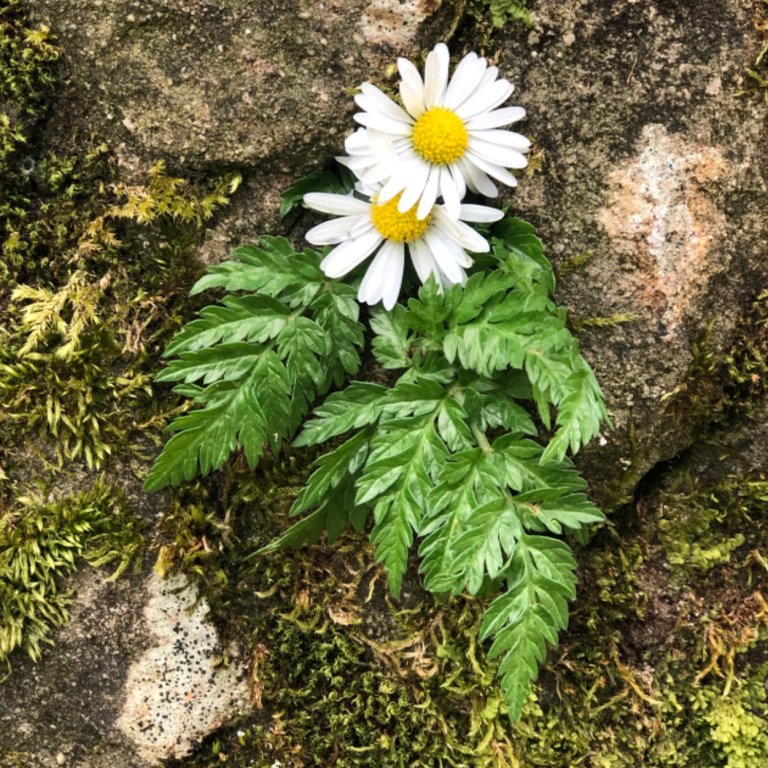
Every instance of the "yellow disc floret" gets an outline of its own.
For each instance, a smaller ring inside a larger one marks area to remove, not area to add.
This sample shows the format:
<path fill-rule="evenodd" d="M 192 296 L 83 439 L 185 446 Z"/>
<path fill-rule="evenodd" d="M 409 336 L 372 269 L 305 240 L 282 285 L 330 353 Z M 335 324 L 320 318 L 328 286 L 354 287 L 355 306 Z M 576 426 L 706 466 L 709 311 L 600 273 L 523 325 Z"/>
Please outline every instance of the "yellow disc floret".
<path fill-rule="evenodd" d="M 415 123 L 412 136 L 414 149 L 426 160 L 434 164 L 445 165 L 452 163 L 462 157 L 467 148 L 469 136 L 467 129 L 459 116 L 449 109 L 435 107 L 425 112 Z"/>
<path fill-rule="evenodd" d="M 379 206 L 375 199 L 371 206 L 371 218 L 375 227 L 384 238 L 397 242 L 408 242 L 423 236 L 430 224 L 432 219 L 431 214 L 420 221 L 417 217 L 418 203 L 405 213 L 399 213 L 398 206 L 402 193 L 385 204 Z"/>

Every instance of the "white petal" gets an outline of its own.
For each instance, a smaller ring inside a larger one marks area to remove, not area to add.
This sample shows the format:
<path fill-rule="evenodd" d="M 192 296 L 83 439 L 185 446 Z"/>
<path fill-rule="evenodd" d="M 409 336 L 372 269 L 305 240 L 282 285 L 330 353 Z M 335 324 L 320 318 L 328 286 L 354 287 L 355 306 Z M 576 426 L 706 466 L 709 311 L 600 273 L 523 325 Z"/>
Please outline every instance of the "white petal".
<path fill-rule="evenodd" d="M 461 207 L 460 219 L 463 221 L 483 223 L 497 222 L 505 216 L 502 210 L 488 206 L 472 204 L 462 204 Z"/>
<path fill-rule="evenodd" d="M 452 251 L 445 243 L 444 238 L 438 230 L 434 227 L 429 229 L 425 232 L 424 239 L 428 246 L 440 269 L 446 276 L 451 283 L 457 283 L 461 282 L 462 274 L 460 267 L 456 260 Z"/>
<path fill-rule="evenodd" d="M 438 43 L 427 58 L 425 72 L 425 92 L 424 99 L 426 108 L 429 109 L 435 106 L 441 106 L 447 86 L 450 55 L 447 46 L 443 43 Z"/>
<path fill-rule="evenodd" d="M 386 95 L 378 88 L 369 82 L 365 82 L 360 87 L 366 100 L 373 105 L 376 110 L 393 119 L 412 124 L 413 120 L 402 108 Z M 357 96 L 354 100 L 359 103 Z"/>
<path fill-rule="evenodd" d="M 450 83 L 447 89 L 444 101 L 444 106 L 449 109 L 454 109 L 460 104 L 479 86 L 485 72 L 487 64 L 484 58 L 479 59 L 475 53 L 471 53 L 464 57 L 455 70 Z"/>
<path fill-rule="evenodd" d="M 466 157 L 469 162 L 474 164 L 480 169 L 490 176 L 512 187 L 517 187 L 517 180 L 507 169 L 489 162 L 480 157 L 472 152 L 468 152 Z"/>
<path fill-rule="evenodd" d="M 368 132 L 370 150 L 377 163 L 391 163 L 396 161 L 397 153 L 391 136 L 387 133 L 371 129 Z"/>
<path fill-rule="evenodd" d="M 395 120 L 388 117 L 377 112 L 373 113 L 363 112 L 354 114 L 354 119 L 361 125 L 398 136 L 406 136 L 411 134 L 413 128 L 410 124 Z"/>
<path fill-rule="evenodd" d="M 364 184 L 370 185 L 384 183 L 392 177 L 392 166 L 389 164 L 384 164 L 374 163 L 370 169 L 370 170 L 364 172 L 360 177 Z"/>
<path fill-rule="evenodd" d="M 476 92 L 459 107 L 456 112 L 465 122 L 476 116 L 494 109 L 508 99 L 514 90 L 514 86 L 505 80 L 498 80 Z"/>
<path fill-rule="evenodd" d="M 408 243 L 410 255 L 418 276 L 422 283 L 426 283 L 430 274 L 434 274 L 440 284 L 439 273 L 437 265 L 431 251 L 426 243 L 422 238 L 419 238 Z"/>
<path fill-rule="evenodd" d="M 440 168 L 434 165 L 430 167 L 430 173 L 420 201 L 417 213 L 417 218 L 421 220 L 427 217 L 435 204 L 438 194 L 440 174 Z"/>
<path fill-rule="evenodd" d="M 324 222 L 310 229 L 305 236 L 308 242 L 314 245 L 326 245 L 342 241 L 360 222 L 361 216 L 345 216 L 340 218 Z"/>
<path fill-rule="evenodd" d="M 470 137 L 490 143 L 515 149 L 521 152 L 525 152 L 530 148 L 531 144 L 530 140 L 524 136 L 516 132 L 501 130 L 489 130 L 483 131 L 469 130 Z"/>
<path fill-rule="evenodd" d="M 409 60 L 402 58 L 398 58 L 398 66 L 402 79 L 400 87 L 400 93 L 407 110 L 414 118 L 418 118 L 425 111 L 424 100 L 424 85 L 420 74 L 415 66 Z"/>
<path fill-rule="evenodd" d="M 375 164 L 374 158 L 370 155 L 360 155 L 356 156 L 341 156 L 335 158 L 339 163 L 354 171 L 362 170 L 370 167 Z"/>
<path fill-rule="evenodd" d="M 320 212 L 344 216 L 355 215 L 364 215 L 370 211 L 370 203 L 359 200 L 349 195 L 344 195 L 328 193 L 308 193 L 304 198 L 304 202 L 311 208 Z"/>
<path fill-rule="evenodd" d="M 347 239 L 352 240 L 360 237 L 374 227 L 371 217 L 367 216 L 365 217 L 361 217 L 361 221 L 354 229 L 349 232 Z"/>
<path fill-rule="evenodd" d="M 396 303 L 400 292 L 404 267 L 404 252 L 405 248 L 404 243 L 400 242 L 391 244 L 395 247 L 388 261 L 382 298 L 385 310 L 391 310 Z"/>
<path fill-rule="evenodd" d="M 394 168 L 391 177 L 384 186 L 379 196 L 378 203 L 384 204 L 393 198 L 407 187 L 414 177 L 417 172 L 420 165 L 428 165 L 420 158 L 414 155 L 406 160 L 401 160 Z"/>
<path fill-rule="evenodd" d="M 460 221 L 451 219 L 449 215 L 440 207 L 437 208 L 435 220 L 435 225 L 444 232 L 460 246 L 474 252 L 489 252 L 489 245 L 485 238 L 466 224 Z"/>
<path fill-rule="evenodd" d="M 519 169 L 527 167 L 528 161 L 526 157 L 518 151 L 509 147 L 503 147 L 496 144 L 492 144 L 473 138 L 469 138 L 468 150 L 481 157 L 487 161 L 505 167 Z"/>
<path fill-rule="evenodd" d="M 483 89 L 487 86 L 496 81 L 498 74 L 498 67 L 492 66 L 487 69 L 484 74 L 476 90 L 479 91 Z"/>
<path fill-rule="evenodd" d="M 369 150 L 369 141 L 366 129 L 362 128 L 358 128 L 356 131 L 346 138 L 345 143 L 345 148 L 348 153 L 352 154 L 367 153 Z"/>
<path fill-rule="evenodd" d="M 445 204 L 445 207 L 451 217 L 458 218 L 460 211 L 460 199 L 456 185 L 447 166 L 443 166 L 440 170 L 440 192 Z"/>
<path fill-rule="evenodd" d="M 373 260 L 366 273 L 359 289 L 358 296 L 359 301 L 371 304 L 375 304 L 383 297 L 389 271 L 393 268 L 397 270 L 398 251 L 400 255 L 400 282 L 402 278 L 402 265 L 403 243 L 396 243 L 392 241 L 385 241 L 381 249 Z"/>
<path fill-rule="evenodd" d="M 451 174 L 454 180 L 460 201 L 465 197 L 467 189 L 466 183 L 462 172 L 457 163 L 454 163 L 449 166 Z"/>
<path fill-rule="evenodd" d="M 416 205 L 423 193 L 430 174 L 430 165 L 426 163 L 422 163 L 416 167 L 413 175 L 403 193 L 398 205 L 398 212 L 405 213 Z"/>
<path fill-rule="evenodd" d="M 345 242 L 333 249 L 325 258 L 321 264 L 321 268 L 326 275 L 332 278 L 337 278 L 348 273 L 368 257 L 378 246 L 382 242 L 383 238 L 377 230 L 372 229 L 359 238 Z"/>
<path fill-rule="evenodd" d="M 468 170 L 467 164 L 463 158 L 459 158 L 455 164 L 460 168 L 466 185 L 470 191 L 476 194 L 480 194 Z"/>
<path fill-rule="evenodd" d="M 517 107 L 508 107 L 496 110 L 471 119 L 467 123 L 467 128 L 471 131 L 492 129 L 502 127 L 525 118 L 526 114 L 525 108 Z"/>
<path fill-rule="evenodd" d="M 461 166 L 470 189 L 474 186 L 474 190 L 487 197 L 493 198 L 498 196 L 498 190 L 496 186 L 481 169 L 477 166 L 468 158 L 465 157 L 461 159 Z"/>

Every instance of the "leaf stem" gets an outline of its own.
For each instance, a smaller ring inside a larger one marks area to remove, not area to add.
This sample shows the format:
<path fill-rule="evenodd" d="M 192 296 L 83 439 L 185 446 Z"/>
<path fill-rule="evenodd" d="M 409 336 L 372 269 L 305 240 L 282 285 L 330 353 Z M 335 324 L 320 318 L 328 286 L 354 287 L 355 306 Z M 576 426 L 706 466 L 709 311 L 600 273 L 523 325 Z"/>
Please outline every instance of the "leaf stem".
<path fill-rule="evenodd" d="M 479 446 L 488 457 L 492 454 L 493 450 L 485 434 L 476 423 L 472 422 L 470 424 L 470 428 Z"/>

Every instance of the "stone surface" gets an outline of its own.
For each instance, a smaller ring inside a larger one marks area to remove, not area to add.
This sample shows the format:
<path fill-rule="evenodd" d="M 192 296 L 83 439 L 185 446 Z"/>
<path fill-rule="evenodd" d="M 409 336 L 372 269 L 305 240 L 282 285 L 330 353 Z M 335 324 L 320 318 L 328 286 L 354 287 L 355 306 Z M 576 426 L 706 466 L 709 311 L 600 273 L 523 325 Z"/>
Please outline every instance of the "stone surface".
<path fill-rule="evenodd" d="M 0 699 L 0 766 L 17 756 L 25 766 L 40 768 L 63 765 L 91 768 L 143 768 L 163 758 L 184 756 L 195 743 L 248 701 L 246 671 L 235 663 L 215 666 L 222 653 L 214 627 L 205 621 L 207 606 L 202 601 L 188 613 L 196 598 L 195 590 L 177 591 L 185 581 L 162 581 L 154 574 L 126 577 L 115 583 L 104 582 L 104 574 L 88 568 L 74 577 L 70 585 L 76 596 L 70 623 L 52 636 L 56 646 L 36 664 L 17 653 L 13 659 L 14 674 L 3 684 Z"/>
<path fill-rule="evenodd" d="M 246 707 L 250 695 L 246 678 L 247 670 L 236 665 L 223 666 L 216 630 L 204 621 L 210 608 L 200 599 L 196 588 L 186 588 L 187 578 L 179 577 L 165 581 L 154 575 L 147 586 L 151 597 L 144 610 L 144 617 L 155 644 L 129 669 L 125 685 L 127 697 L 117 723 L 119 730 L 136 745 L 140 755 L 148 761 L 182 757 L 192 749 L 193 745 Z"/>
<path fill-rule="evenodd" d="M 542 172 L 522 180 L 518 189 L 507 197 L 514 211 L 535 223 L 556 266 L 586 251 L 594 252 L 588 263 L 561 278 L 557 295 L 577 319 L 635 313 L 635 321 L 608 329 L 585 329 L 579 339 L 604 389 L 615 428 L 587 449 L 580 460 L 599 497 L 631 475 L 638 479 L 654 464 L 677 453 L 689 440 L 691 424 L 672 412 L 662 397 L 684 381 L 692 359 L 690 344 L 703 338 L 708 321 L 715 320 L 710 347 L 714 353 L 728 348 L 739 331 L 739 317 L 749 301 L 768 281 L 768 221 L 764 216 L 767 205 L 766 104 L 759 96 L 735 98 L 734 93 L 746 86 L 745 75 L 761 48 L 752 23 L 755 5 L 749 0 L 704 4 L 692 0 L 570 3 L 543 1 L 535 4 L 537 41 L 529 43 L 529 33 L 511 27 L 503 45 L 500 68 L 518 87 L 513 100 L 529 111 L 522 131 L 537 140 L 535 148 L 544 152 Z"/>
<path fill-rule="evenodd" d="M 381 69 L 398 55 L 415 56 L 440 3 L 436 0 L 325 0 L 276 0 L 137 0 L 29 0 L 38 20 L 51 26 L 65 50 L 76 88 L 77 108 L 68 103 L 59 116 L 62 121 L 73 118 L 106 137 L 111 147 L 124 143 L 127 151 L 148 160 L 163 155 L 173 167 L 202 168 L 232 166 L 278 172 L 286 166 L 292 173 L 324 160 L 339 147 L 353 102 L 341 90 L 356 86 L 365 79 L 381 77 Z M 453 22 L 449 2 L 429 36 L 435 39 Z"/>

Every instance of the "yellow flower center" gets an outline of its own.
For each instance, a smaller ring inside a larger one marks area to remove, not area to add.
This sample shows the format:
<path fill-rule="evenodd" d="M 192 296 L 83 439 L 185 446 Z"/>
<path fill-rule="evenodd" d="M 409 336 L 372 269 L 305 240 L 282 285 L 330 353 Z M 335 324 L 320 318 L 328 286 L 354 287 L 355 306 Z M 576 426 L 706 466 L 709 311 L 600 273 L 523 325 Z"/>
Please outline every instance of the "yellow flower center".
<path fill-rule="evenodd" d="M 423 236 L 430 224 L 432 219 L 431 214 L 420 221 L 417 217 L 418 203 L 405 213 L 399 213 L 398 205 L 402 192 L 390 201 L 382 205 L 378 205 L 376 199 L 373 200 L 371 208 L 371 218 L 375 227 L 384 238 L 397 242 L 408 242 Z"/>
<path fill-rule="evenodd" d="M 435 107 L 425 112 L 416 122 L 413 129 L 413 147 L 427 161 L 440 165 L 447 165 L 462 157 L 468 145 L 468 131 L 460 117 L 451 110 L 439 107 Z"/>

